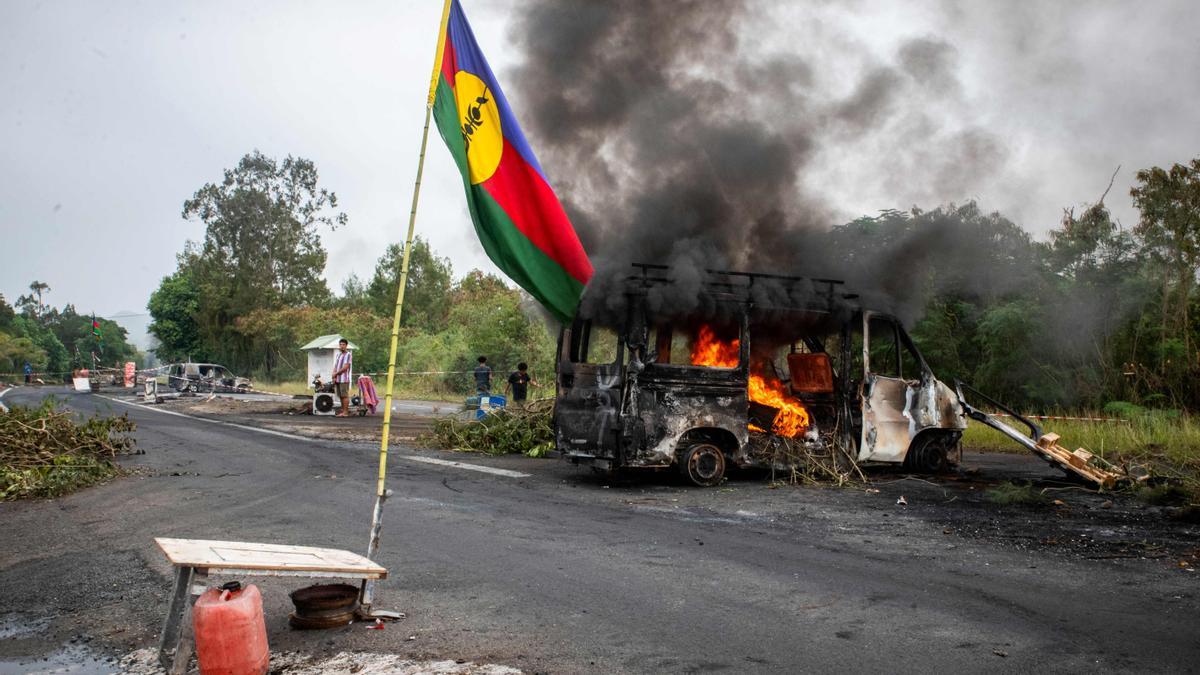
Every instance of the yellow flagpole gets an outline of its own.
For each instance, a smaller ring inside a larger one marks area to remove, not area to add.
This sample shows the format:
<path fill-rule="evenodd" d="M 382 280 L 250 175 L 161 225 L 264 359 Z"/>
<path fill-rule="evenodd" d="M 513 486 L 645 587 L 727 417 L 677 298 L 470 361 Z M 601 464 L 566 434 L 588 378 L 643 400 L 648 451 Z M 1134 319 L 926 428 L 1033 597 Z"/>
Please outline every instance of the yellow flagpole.
<path fill-rule="evenodd" d="M 401 269 L 392 326 L 379 458 L 375 502 L 367 552 L 367 557 L 373 559 L 378 550 L 382 524 L 382 507 L 390 492 L 385 487 L 388 449 L 399 330 L 410 263 L 410 258 L 430 122 L 444 51 L 451 0 L 445 0 L 442 15 L 427 104 L 407 234 L 402 256 Z M 360 614 L 370 615 L 373 601 L 374 580 L 368 580 L 363 583 L 360 601 Z"/>

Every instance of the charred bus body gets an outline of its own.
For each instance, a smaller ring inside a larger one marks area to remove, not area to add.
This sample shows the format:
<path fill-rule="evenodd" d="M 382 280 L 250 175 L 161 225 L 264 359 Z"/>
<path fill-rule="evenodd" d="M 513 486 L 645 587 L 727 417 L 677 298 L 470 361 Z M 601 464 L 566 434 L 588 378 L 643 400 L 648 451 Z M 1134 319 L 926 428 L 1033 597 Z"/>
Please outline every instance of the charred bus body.
<path fill-rule="evenodd" d="M 554 422 L 557 447 L 566 459 L 602 470 L 676 467 L 692 482 L 703 487 L 719 484 L 728 466 L 781 468 L 803 456 L 862 462 L 903 463 L 915 470 L 934 472 L 959 463 L 961 434 L 967 423 L 956 393 L 934 376 L 900 323 L 889 315 L 864 309 L 839 281 L 709 270 L 700 284 L 701 306 L 683 316 L 657 291 L 676 283 L 667 267 L 637 264 L 638 273 L 626 280 L 623 316 L 606 327 L 582 317 L 560 332 Z M 802 452 L 781 454 L 781 446 Z"/>

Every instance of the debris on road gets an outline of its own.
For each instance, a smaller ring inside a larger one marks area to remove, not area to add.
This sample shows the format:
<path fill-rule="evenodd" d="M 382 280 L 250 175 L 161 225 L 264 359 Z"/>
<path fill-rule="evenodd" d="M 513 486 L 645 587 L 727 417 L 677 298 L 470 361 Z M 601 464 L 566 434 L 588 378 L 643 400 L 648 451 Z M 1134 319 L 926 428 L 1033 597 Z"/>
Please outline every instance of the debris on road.
<path fill-rule="evenodd" d="M 270 657 L 270 672 L 274 675 L 514 675 L 520 675 L 522 671 L 508 666 L 493 664 L 481 664 L 463 660 L 436 660 L 418 661 L 391 654 L 380 654 L 357 652 L 340 652 L 332 656 L 322 658 L 296 652 L 273 652 Z M 161 675 L 162 670 L 157 661 L 154 648 L 146 648 L 132 652 L 119 660 L 119 672 L 129 675 Z"/>
<path fill-rule="evenodd" d="M 957 385 L 958 399 L 965 415 L 998 431 L 1026 448 L 1047 462 L 1098 486 L 1103 489 L 1112 489 L 1120 483 L 1127 483 L 1134 479 L 1128 472 L 1082 447 L 1071 452 L 1059 444 L 1060 436 L 1054 433 L 1042 433 L 1041 427 L 1020 414 L 958 380 Z M 968 403 L 964 392 L 969 392 L 1028 428 L 1028 436 L 1000 419 L 999 414 L 982 411 Z"/>
<path fill-rule="evenodd" d="M 219 395 L 211 399 L 168 399 L 165 406 L 173 411 L 194 416 L 233 422 L 307 437 L 343 441 L 379 442 L 381 427 L 377 418 L 363 417 L 335 418 L 331 417 L 313 417 L 301 413 L 312 406 L 311 398 L 301 401 L 293 398 L 255 399 L 242 398 L 237 395 L 223 396 Z M 390 434 L 392 442 L 414 442 L 419 435 L 428 431 L 432 423 L 435 405 L 430 405 L 429 413 L 393 413 Z"/>
<path fill-rule="evenodd" d="M 0 446 L 0 500 L 34 497 L 55 497 L 114 476 L 120 471 L 113 461 L 118 455 L 134 451 L 134 439 L 126 434 L 135 430 L 136 426 L 127 416 L 113 417 L 95 416 L 81 423 L 77 422 L 70 411 L 58 410 L 49 399 L 37 408 L 15 406 L 7 413 L 0 415 L 0 438 L 5 439 Z"/>

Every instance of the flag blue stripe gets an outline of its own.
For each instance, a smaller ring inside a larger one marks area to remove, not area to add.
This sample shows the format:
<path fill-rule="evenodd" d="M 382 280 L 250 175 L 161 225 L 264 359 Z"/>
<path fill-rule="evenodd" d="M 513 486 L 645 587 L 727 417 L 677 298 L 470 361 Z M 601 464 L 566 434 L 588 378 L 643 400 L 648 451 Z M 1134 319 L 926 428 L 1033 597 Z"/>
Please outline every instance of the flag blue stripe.
<path fill-rule="evenodd" d="M 538 172 L 547 185 L 551 184 L 543 171 L 517 122 L 504 94 L 480 49 L 458 0 L 452 0 L 450 13 L 448 18 L 447 33 L 454 50 L 458 69 L 467 71 L 481 79 L 493 93 L 499 111 L 504 136 L 518 152 L 526 162 Z"/>

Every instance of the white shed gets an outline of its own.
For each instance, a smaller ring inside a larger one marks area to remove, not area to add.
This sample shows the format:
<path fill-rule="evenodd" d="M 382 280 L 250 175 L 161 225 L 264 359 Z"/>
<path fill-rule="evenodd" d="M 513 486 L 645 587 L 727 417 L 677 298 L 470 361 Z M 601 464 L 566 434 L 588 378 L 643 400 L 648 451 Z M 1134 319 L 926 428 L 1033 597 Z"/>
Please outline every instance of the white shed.
<path fill-rule="evenodd" d="M 310 386 L 314 378 L 319 374 L 323 382 L 329 383 L 335 360 L 335 354 L 338 350 L 340 340 L 344 338 L 339 334 L 319 336 L 299 349 L 307 352 L 308 382 Z M 353 351 L 358 348 L 351 341 L 348 345 L 348 350 Z M 351 371 L 351 382 L 354 382 L 352 366 Z"/>

